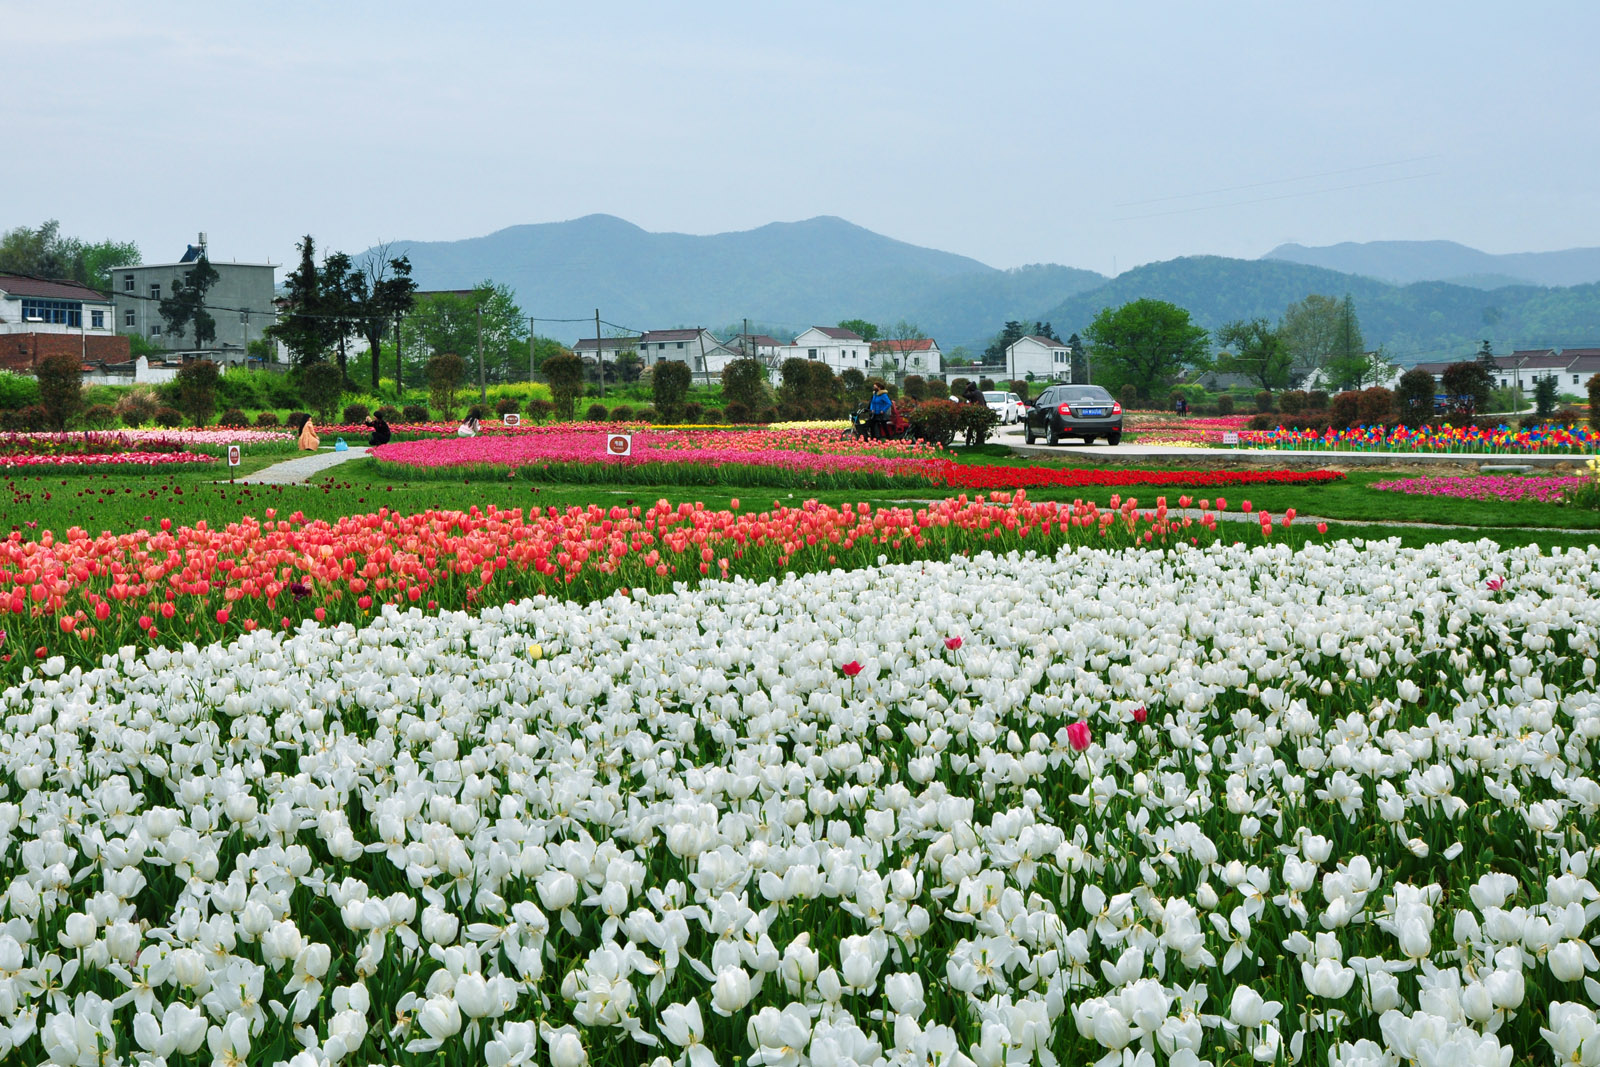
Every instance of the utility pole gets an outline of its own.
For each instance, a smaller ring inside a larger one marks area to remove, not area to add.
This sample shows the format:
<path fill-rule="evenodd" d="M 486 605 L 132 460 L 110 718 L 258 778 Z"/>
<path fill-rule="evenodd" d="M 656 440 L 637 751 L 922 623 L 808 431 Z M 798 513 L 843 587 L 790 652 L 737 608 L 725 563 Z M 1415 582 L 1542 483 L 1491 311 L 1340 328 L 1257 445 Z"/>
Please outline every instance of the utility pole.
<path fill-rule="evenodd" d="M 530 330 L 529 348 L 530 360 L 530 383 L 534 382 L 536 375 L 535 352 L 536 348 L 534 331 L 535 325 L 535 317 L 529 316 Z"/>
<path fill-rule="evenodd" d="M 486 404 L 486 384 L 483 357 L 482 338 L 482 306 L 480 302 L 476 306 L 477 350 L 478 376 L 480 388 L 480 404 Z"/>
<path fill-rule="evenodd" d="M 604 364 L 603 351 L 600 327 L 600 316 L 597 307 L 594 312 L 595 318 L 597 363 L 599 382 L 599 395 L 603 400 L 604 394 Z"/>
<path fill-rule="evenodd" d="M 743 320 L 744 327 L 743 342 L 741 346 L 741 353 L 747 358 L 752 358 L 753 354 L 752 350 L 754 347 L 749 330 L 748 317 Z"/>
<path fill-rule="evenodd" d="M 710 380 L 709 371 L 706 365 L 704 339 L 706 330 L 702 327 L 697 327 L 697 332 L 700 349 L 700 369 L 703 376 L 703 380 L 702 384 L 708 385 Z"/>
<path fill-rule="evenodd" d="M 396 372 L 396 394 L 397 402 L 403 399 L 403 359 L 401 347 L 401 315 L 396 312 L 395 322 Z"/>

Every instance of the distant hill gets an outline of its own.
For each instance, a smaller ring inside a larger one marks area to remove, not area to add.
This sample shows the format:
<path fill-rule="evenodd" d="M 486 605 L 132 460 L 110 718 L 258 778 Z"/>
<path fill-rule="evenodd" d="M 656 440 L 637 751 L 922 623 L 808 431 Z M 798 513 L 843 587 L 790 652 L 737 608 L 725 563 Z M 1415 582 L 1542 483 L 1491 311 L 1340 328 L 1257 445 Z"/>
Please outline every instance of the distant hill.
<path fill-rule="evenodd" d="M 606 321 L 642 329 L 735 322 L 745 318 L 795 330 L 855 317 L 887 323 L 904 318 L 919 324 L 946 348 L 995 334 L 1007 318 L 1017 318 L 1105 280 L 1101 274 L 1053 265 L 999 271 L 971 258 L 893 240 L 833 216 L 769 225 L 752 230 L 704 236 L 650 232 L 614 216 L 592 215 L 565 222 L 514 226 L 482 237 L 448 242 L 396 241 L 392 252 L 410 255 L 415 278 L 423 289 L 464 288 L 486 278 L 512 286 L 527 313 L 545 318 L 582 318 L 597 306 Z M 569 342 L 592 333 L 583 323 L 543 323 L 539 331 Z"/>
<path fill-rule="evenodd" d="M 1401 285 L 1423 281 L 1444 281 L 1476 288 L 1490 289 L 1510 285 L 1572 286 L 1600 282 L 1600 248 L 1580 248 L 1538 253 L 1491 254 L 1451 241 L 1379 241 L 1362 243 L 1348 242 L 1318 248 L 1284 243 L 1261 258 L 1286 261 L 1371 277 Z"/>
<path fill-rule="evenodd" d="M 1538 345 L 1600 344 L 1600 284 L 1560 288 L 1520 286 L 1486 290 L 1442 282 L 1423 282 L 1397 287 L 1372 278 L 1278 260 L 1243 260 L 1204 256 L 1183 258 L 1137 267 L 1098 287 L 1072 295 L 1036 316 L 1050 320 L 1062 335 L 1083 330 L 1100 310 L 1144 297 L 1167 300 L 1187 308 L 1197 322 L 1211 330 L 1230 320 L 1260 316 L 1276 322 L 1288 306 L 1311 293 L 1353 298 L 1367 344 L 1385 346 L 1391 357 L 1404 364 L 1434 359 L 1471 356 L 1483 339 L 1489 339 L 1498 353 Z"/>

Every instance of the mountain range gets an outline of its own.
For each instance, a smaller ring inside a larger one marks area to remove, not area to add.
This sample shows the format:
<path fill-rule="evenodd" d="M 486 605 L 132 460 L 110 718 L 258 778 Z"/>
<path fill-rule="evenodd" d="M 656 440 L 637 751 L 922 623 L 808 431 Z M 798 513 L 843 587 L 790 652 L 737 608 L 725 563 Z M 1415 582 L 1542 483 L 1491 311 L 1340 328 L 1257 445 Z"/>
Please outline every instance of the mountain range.
<path fill-rule="evenodd" d="M 708 236 L 650 232 L 614 216 L 592 215 L 570 221 L 513 226 L 482 237 L 446 242 L 396 241 L 389 252 L 409 254 L 420 289 L 460 289 L 488 279 L 511 286 L 540 333 L 568 342 L 593 334 L 593 308 L 609 324 L 634 330 L 700 325 L 718 329 L 743 321 L 789 332 L 854 317 L 889 325 L 904 317 L 938 340 L 942 349 L 981 350 L 1008 319 L 1050 322 L 1061 336 L 1083 331 L 1099 310 L 1143 297 L 1168 300 L 1187 308 L 1197 323 L 1212 329 L 1236 318 L 1275 318 L 1310 293 L 1353 297 L 1367 342 L 1402 363 L 1470 355 L 1484 338 L 1502 353 L 1516 347 L 1600 344 L 1600 248 L 1495 256 L 1451 242 L 1377 242 L 1312 248 L 1285 244 L 1256 260 L 1194 256 L 1147 264 L 1113 277 L 1053 263 L 998 270 L 972 258 L 902 242 L 830 216 Z"/>

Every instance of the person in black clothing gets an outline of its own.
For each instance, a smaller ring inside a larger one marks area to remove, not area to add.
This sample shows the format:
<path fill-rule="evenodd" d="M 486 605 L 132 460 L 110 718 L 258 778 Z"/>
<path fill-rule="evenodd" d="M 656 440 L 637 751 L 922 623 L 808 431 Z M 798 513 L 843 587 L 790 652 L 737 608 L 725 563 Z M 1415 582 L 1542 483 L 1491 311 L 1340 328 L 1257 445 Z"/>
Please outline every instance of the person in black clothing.
<path fill-rule="evenodd" d="M 963 394 L 963 400 L 968 403 L 981 404 L 985 403 L 983 396 L 976 383 L 969 381 L 967 386 Z"/>
<path fill-rule="evenodd" d="M 385 418 L 380 414 L 374 413 L 368 415 L 364 422 L 372 428 L 369 437 L 369 446 L 375 446 L 385 444 L 391 440 L 391 429 Z"/>

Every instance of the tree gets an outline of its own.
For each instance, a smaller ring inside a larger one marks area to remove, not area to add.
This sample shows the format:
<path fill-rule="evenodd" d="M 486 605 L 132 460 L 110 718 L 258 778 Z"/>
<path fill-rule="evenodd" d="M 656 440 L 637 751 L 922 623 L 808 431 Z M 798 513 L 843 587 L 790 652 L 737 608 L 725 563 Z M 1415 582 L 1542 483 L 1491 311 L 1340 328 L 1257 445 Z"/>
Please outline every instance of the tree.
<path fill-rule="evenodd" d="M 206 255 L 202 253 L 184 277 L 174 278 L 171 285 L 171 295 L 162 299 L 159 305 L 159 312 L 164 321 L 166 332 L 170 335 L 182 336 L 193 325 L 195 347 L 206 348 L 215 341 L 215 320 L 205 305 L 206 294 L 219 278 L 218 272 L 211 265 Z"/>
<path fill-rule="evenodd" d="M 205 426 L 211 421 L 216 409 L 216 392 L 219 373 L 217 364 L 210 360 L 196 360 L 183 365 L 176 376 L 177 386 L 177 406 L 189 419 L 193 426 Z"/>
<path fill-rule="evenodd" d="M 985 350 L 983 360 L 984 364 L 998 364 L 1004 362 L 1007 349 L 1014 343 L 1026 334 L 1025 326 L 1015 319 L 1006 322 L 1001 333 L 994 338 Z"/>
<path fill-rule="evenodd" d="M 1114 309 L 1102 309 L 1085 332 L 1088 345 L 1092 351 L 1101 384 L 1113 387 L 1131 383 L 1141 398 L 1147 398 L 1187 368 L 1205 368 L 1208 364 L 1208 331 L 1192 323 L 1188 311 L 1168 302 L 1143 298 Z"/>
<path fill-rule="evenodd" d="M 839 328 L 847 329 L 855 333 L 868 343 L 878 340 L 883 335 L 877 325 L 863 319 L 857 318 L 844 320 L 838 323 Z"/>
<path fill-rule="evenodd" d="M 318 418 L 325 422 L 329 421 L 343 394 L 345 383 L 336 365 L 323 361 L 302 366 L 297 372 L 301 397 L 304 404 L 317 414 Z"/>
<path fill-rule="evenodd" d="M 1243 375 L 1265 391 L 1285 388 L 1290 382 L 1293 359 L 1278 330 L 1269 324 L 1266 319 L 1258 317 L 1250 320 L 1237 320 L 1221 326 L 1216 336 L 1217 344 L 1230 350 L 1220 355 L 1216 367 L 1217 372 Z"/>
<path fill-rule="evenodd" d="M 1468 415 L 1487 409 L 1494 380 L 1489 370 L 1478 360 L 1451 363 L 1441 375 L 1444 391 L 1452 404 L 1460 411 Z"/>
<path fill-rule="evenodd" d="M 316 264 L 314 238 L 307 234 L 297 246 L 301 253 L 300 263 L 285 279 L 282 312 L 278 322 L 266 330 L 266 334 L 282 342 L 290 351 L 296 364 L 303 367 L 324 360 L 336 341 L 339 328 L 336 312 L 337 295 L 327 293 L 325 272 Z"/>
<path fill-rule="evenodd" d="M 725 401 L 729 404 L 742 404 L 747 411 L 754 412 L 764 409 L 768 404 L 765 367 L 760 360 L 753 358 L 744 358 L 729 362 L 722 371 L 722 390 Z"/>
<path fill-rule="evenodd" d="M 389 257 L 387 244 L 367 253 L 360 269 L 350 274 L 347 283 L 356 329 L 367 342 L 371 356 L 371 387 L 374 394 L 378 391 L 380 380 L 379 355 L 386 332 L 396 319 L 410 311 L 415 303 L 416 284 L 411 275 L 409 256 Z"/>
<path fill-rule="evenodd" d="M 894 373 L 896 378 L 903 376 L 906 370 L 914 342 L 922 340 L 925 335 L 919 326 L 902 318 L 872 345 L 872 352 L 878 356 L 880 364 L 889 367 Z"/>
<path fill-rule="evenodd" d="M 48 220 L 37 228 L 17 227 L 0 236 L 0 273 L 14 273 L 54 279 L 69 279 L 103 291 L 110 289 L 110 268 L 141 263 L 140 253 L 136 243 L 105 240 L 95 243 L 61 235 L 58 220 Z"/>
<path fill-rule="evenodd" d="M 529 380 L 529 322 L 509 286 L 485 279 L 469 291 L 430 293 L 416 299 L 412 310 L 402 322 L 402 336 L 408 367 L 414 360 L 423 364 L 429 356 L 445 352 L 469 354 L 474 364 L 470 369 L 474 374 L 480 324 L 478 310 L 481 306 L 482 344 L 486 381 L 493 383 Z M 536 340 L 533 363 L 537 372 L 543 360 L 567 349 L 543 338 Z"/>
<path fill-rule="evenodd" d="M 539 370 L 551 387 L 552 399 L 558 413 L 565 419 L 572 419 L 576 398 L 582 394 L 584 382 L 584 367 L 582 359 L 569 352 L 546 358 Z"/>
<path fill-rule="evenodd" d="M 1435 380 L 1432 374 L 1420 368 L 1414 368 L 1401 376 L 1394 399 L 1396 411 L 1400 422 L 1409 427 L 1415 428 L 1425 425 L 1434 415 Z"/>
<path fill-rule="evenodd" d="M 83 406 L 81 389 L 82 375 L 82 364 L 78 355 L 66 353 L 53 353 L 39 359 L 34 369 L 38 384 L 40 405 L 44 408 L 48 421 L 52 427 L 58 430 L 64 429 L 68 420 L 74 417 Z"/>
<path fill-rule="evenodd" d="M 435 412 L 446 419 L 452 418 L 456 407 L 456 395 L 466 375 L 466 362 L 459 356 L 453 353 L 441 353 L 430 358 L 426 365 L 425 374 L 429 389 L 430 403 Z"/>
<path fill-rule="evenodd" d="M 676 423 L 682 420 L 688 390 L 692 380 L 692 373 L 687 363 L 674 360 L 664 360 L 655 364 L 651 372 L 653 401 L 655 409 L 663 422 Z"/>
<path fill-rule="evenodd" d="M 1558 401 L 1558 389 L 1556 376 L 1554 372 L 1549 372 L 1535 379 L 1535 387 L 1534 394 L 1536 415 L 1542 419 L 1547 419 L 1555 412 Z"/>
<path fill-rule="evenodd" d="M 1279 323 L 1279 332 L 1291 357 L 1295 381 L 1302 380 L 1323 367 L 1335 351 L 1337 341 L 1342 333 L 1340 301 L 1318 294 L 1311 294 L 1299 302 L 1289 305 Z"/>
<path fill-rule="evenodd" d="M 1047 322 L 1040 323 L 1036 321 L 1032 332 L 1034 336 L 1042 337 L 1060 343 L 1061 340 L 1055 332 L 1051 323 Z"/>
<path fill-rule="evenodd" d="M 1090 372 L 1085 347 L 1077 333 L 1073 333 L 1066 342 L 1070 355 L 1070 382 L 1077 384 L 1088 384 L 1090 380 Z"/>

